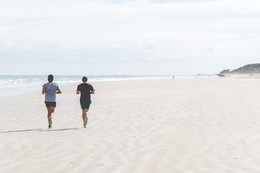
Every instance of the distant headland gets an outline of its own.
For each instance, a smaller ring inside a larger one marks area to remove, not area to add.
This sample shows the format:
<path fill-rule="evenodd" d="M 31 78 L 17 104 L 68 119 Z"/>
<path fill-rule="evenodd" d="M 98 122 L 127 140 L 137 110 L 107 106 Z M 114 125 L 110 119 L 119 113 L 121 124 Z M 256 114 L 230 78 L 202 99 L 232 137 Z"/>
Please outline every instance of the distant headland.
<path fill-rule="evenodd" d="M 249 64 L 244 66 L 231 71 L 229 70 L 231 69 L 226 69 L 220 72 L 220 74 L 250 74 L 259 73 L 260 75 L 260 63 L 256 63 L 254 64 Z"/>

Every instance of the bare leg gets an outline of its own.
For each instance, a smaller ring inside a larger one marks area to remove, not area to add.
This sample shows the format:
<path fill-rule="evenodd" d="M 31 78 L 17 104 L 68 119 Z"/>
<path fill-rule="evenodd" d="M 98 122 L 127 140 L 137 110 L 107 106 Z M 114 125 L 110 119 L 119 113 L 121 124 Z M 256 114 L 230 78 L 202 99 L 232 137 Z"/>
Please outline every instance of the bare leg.
<path fill-rule="evenodd" d="M 47 117 L 48 115 L 48 120 L 49 128 L 51 128 L 52 124 L 52 117 L 55 110 L 55 107 L 49 106 L 51 107 L 47 107 L 48 113 Z"/>
<path fill-rule="evenodd" d="M 88 120 L 88 109 L 82 109 L 82 114 L 83 124 L 85 128 Z"/>

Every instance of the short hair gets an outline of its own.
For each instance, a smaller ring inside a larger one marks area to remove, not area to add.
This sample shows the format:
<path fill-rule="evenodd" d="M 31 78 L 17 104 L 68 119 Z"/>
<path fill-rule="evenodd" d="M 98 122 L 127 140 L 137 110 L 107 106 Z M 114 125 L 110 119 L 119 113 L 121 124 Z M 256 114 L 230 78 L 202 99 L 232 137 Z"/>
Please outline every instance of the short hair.
<path fill-rule="evenodd" d="M 83 78 L 82 76 L 82 81 L 85 82 L 89 79 L 85 76 Z"/>
<path fill-rule="evenodd" d="M 54 77 L 51 73 L 49 76 L 48 74 L 48 81 L 51 82 L 53 81 Z"/>

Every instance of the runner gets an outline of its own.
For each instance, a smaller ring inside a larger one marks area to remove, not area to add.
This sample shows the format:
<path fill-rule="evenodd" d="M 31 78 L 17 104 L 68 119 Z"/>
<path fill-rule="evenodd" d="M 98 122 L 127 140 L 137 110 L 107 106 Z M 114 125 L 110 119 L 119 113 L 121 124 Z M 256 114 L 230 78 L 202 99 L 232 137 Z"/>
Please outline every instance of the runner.
<path fill-rule="evenodd" d="M 57 84 L 52 82 L 54 78 L 53 75 L 50 74 L 48 77 L 48 81 L 50 82 L 44 84 L 42 90 L 42 94 L 44 95 L 45 93 L 45 104 L 47 108 L 48 114 L 47 113 L 48 121 L 48 128 L 52 128 L 52 117 L 54 113 L 56 105 L 56 94 L 60 94 L 62 93 Z"/>
<path fill-rule="evenodd" d="M 83 84 L 82 82 L 81 84 L 77 86 L 77 89 L 76 94 L 81 94 L 80 98 L 80 102 L 82 110 L 82 113 L 83 125 L 85 129 L 88 121 L 88 112 L 91 102 L 91 95 L 89 94 L 94 94 L 95 92 L 94 88 L 89 84 L 86 82 L 88 81 L 87 77 L 84 76 L 82 79 Z"/>

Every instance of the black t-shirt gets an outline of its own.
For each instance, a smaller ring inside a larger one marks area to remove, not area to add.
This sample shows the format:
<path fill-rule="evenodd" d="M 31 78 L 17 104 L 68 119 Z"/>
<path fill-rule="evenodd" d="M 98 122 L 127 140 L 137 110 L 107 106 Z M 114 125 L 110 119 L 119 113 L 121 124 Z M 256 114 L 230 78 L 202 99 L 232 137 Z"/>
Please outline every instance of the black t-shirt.
<path fill-rule="evenodd" d="M 80 101 L 81 104 L 90 104 L 91 102 L 91 98 L 90 93 L 93 91 L 95 91 L 93 87 L 91 87 L 93 86 L 87 83 L 83 83 L 79 85 L 78 84 L 77 90 L 80 91 L 81 94 Z"/>

